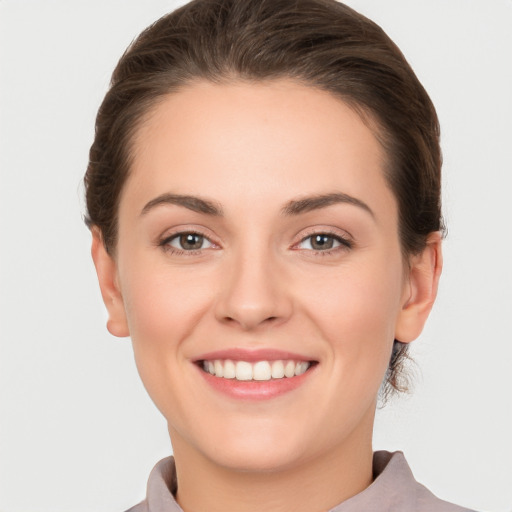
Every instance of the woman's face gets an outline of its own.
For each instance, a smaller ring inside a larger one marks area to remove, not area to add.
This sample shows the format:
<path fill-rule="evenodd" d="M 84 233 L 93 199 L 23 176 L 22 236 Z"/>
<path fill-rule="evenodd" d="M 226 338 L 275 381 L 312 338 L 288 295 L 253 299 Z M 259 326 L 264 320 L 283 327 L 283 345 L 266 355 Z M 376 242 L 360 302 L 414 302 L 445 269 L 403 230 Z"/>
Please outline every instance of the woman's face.
<path fill-rule="evenodd" d="M 193 454 L 229 468 L 260 470 L 284 468 L 319 457 L 329 457 L 370 441 L 376 397 L 388 363 L 394 338 L 412 294 L 399 243 L 396 201 L 383 176 L 385 156 L 373 133 L 354 111 L 330 94 L 285 80 L 260 84 L 237 83 L 218 85 L 199 82 L 165 98 L 136 134 L 132 170 L 121 195 L 119 211 L 119 239 L 115 259 L 111 261 L 112 286 L 109 327 L 114 334 L 132 336 L 137 367 L 148 392 L 167 420 L 175 452 Z"/>

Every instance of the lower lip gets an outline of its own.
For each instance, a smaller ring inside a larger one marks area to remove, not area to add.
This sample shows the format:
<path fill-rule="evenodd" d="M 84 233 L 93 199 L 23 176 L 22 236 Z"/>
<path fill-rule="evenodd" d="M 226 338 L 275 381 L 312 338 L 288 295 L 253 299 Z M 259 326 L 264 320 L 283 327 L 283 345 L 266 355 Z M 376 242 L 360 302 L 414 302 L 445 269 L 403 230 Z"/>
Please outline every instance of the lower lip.
<path fill-rule="evenodd" d="M 308 379 L 316 366 L 316 365 L 309 368 L 304 374 L 288 378 L 274 379 L 263 381 L 239 381 L 235 379 L 228 379 L 214 376 L 199 368 L 198 370 L 208 384 L 218 391 L 232 398 L 244 400 L 266 400 L 281 396 L 298 388 Z"/>

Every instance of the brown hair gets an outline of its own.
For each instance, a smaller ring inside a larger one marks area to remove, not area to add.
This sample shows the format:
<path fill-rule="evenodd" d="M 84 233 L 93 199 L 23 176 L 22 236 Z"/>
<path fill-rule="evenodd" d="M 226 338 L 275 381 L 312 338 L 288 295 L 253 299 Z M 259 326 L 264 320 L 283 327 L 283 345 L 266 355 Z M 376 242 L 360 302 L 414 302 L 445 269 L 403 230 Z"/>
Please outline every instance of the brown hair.
<path fill-rule="evenodd" d="M 130 170 L 131 144 L 135 132 L 151 109 L 165 96 L 196 80 L 219 82 L 238 80 L 257 81 L 287 78 L 330 92 L 356 109 L 371 126 L 387 153 L 386 178 L 398 202 L 401 247 L 405 256 L 420 252 L 425 246 L 427 234 L 442 229 L 440 198 L 440 178 L 441 158 L 438 120 L 432 102 L 400 51 L 379 26 L 345 5 L 334 0 L 194 0 L 157 21 L 141 33 L 125 52 L 114 71 L 111 84 L 97 115 L 95 138 L 90 150 L 90 159 L 85 178 L 87 213 L 85 220 L 88 226 L 99 226 L 106 249 L 111 252 L 116 248 L 117 216 L 120 193 Z M 407 346 L 395 340 L 384 392 L 404 389 L 401 368 L 407 357 Z"/>

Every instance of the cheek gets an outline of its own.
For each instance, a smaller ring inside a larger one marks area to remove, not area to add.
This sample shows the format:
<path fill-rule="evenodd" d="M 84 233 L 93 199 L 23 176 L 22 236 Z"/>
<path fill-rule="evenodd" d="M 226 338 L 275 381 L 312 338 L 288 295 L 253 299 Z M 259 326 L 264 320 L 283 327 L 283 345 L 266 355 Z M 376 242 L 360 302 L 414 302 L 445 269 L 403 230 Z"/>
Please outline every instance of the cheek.
<path fill-rule="evenodd" d="M 188 330 L 192 328 L 206 307 L 208 300 L 208 287 L 200 275 L 195 275 L 185 271 L 178 271 L 160 262 L 156 263 L 150 259 L 140 258 L 140 263 L 134 257 L 126 267 L 128 271 L 122 277 L 124 302 L 131 336 L 134 342 L 147 344 L 157 348 L 163 343 L 166 347 L 170 344 L 178 344 L 187 334 Z"/>
<path fill-rule="evenodd" d="M 150 265 L 145 268 L 153 268 L 150 272 L 142 270 L 133 260 L 129 265 L 130 271 L 123 276 L 123 296 L 136 364 L 142 380 L 149 394 L 163 413 L 165 412 L 166 402 L 180 386 L 175 369 L 184 362 L 183 345 L 191 334 L 208 305 L 209 299 L 206 294 L 208 289 L 201 279 L 190 279 L 187 273 L 171 272 L 164 267 L 160 272 Z"/>
<path fill-rule="evenodd" d="M 366 260 L 356 267 L 351 267 L 332 274 L 322 287 L 317 287 L 316 293 L 310 296 L 309 313 L 315 323 L 321 330 L 321 336 L 328 341 L 336 374 L 342 375 L 354 385 L 354 390 L 358 387 L 357 383 L 364 386 L 370 383 L 378 388 L 387 368 L 394 337 L 396 320 L 400 307 L 402 288 L 402 270 L 400 263 L 384 265 L 380 261 L 389 262 L 388 258 L 377 261 Z"/>

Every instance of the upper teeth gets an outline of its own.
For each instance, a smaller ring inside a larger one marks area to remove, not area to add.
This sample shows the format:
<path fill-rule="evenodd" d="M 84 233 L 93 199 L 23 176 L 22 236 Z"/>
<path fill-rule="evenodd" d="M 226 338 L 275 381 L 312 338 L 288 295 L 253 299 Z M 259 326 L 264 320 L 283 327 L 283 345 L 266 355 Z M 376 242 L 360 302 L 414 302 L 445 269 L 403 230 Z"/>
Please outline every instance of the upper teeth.
<path fill-rule="evenodd" d="M 234 379 L 242 381 L 256 380 L 261 381 L 297 376 L 303 374 L 310 367 L 310 363 L 305 361 L 282 360 L 250 362 L 244 361 L 220 360 L 205 361 L 203 363 L 203 369 L 212 375 L 229 379 Z"/>

